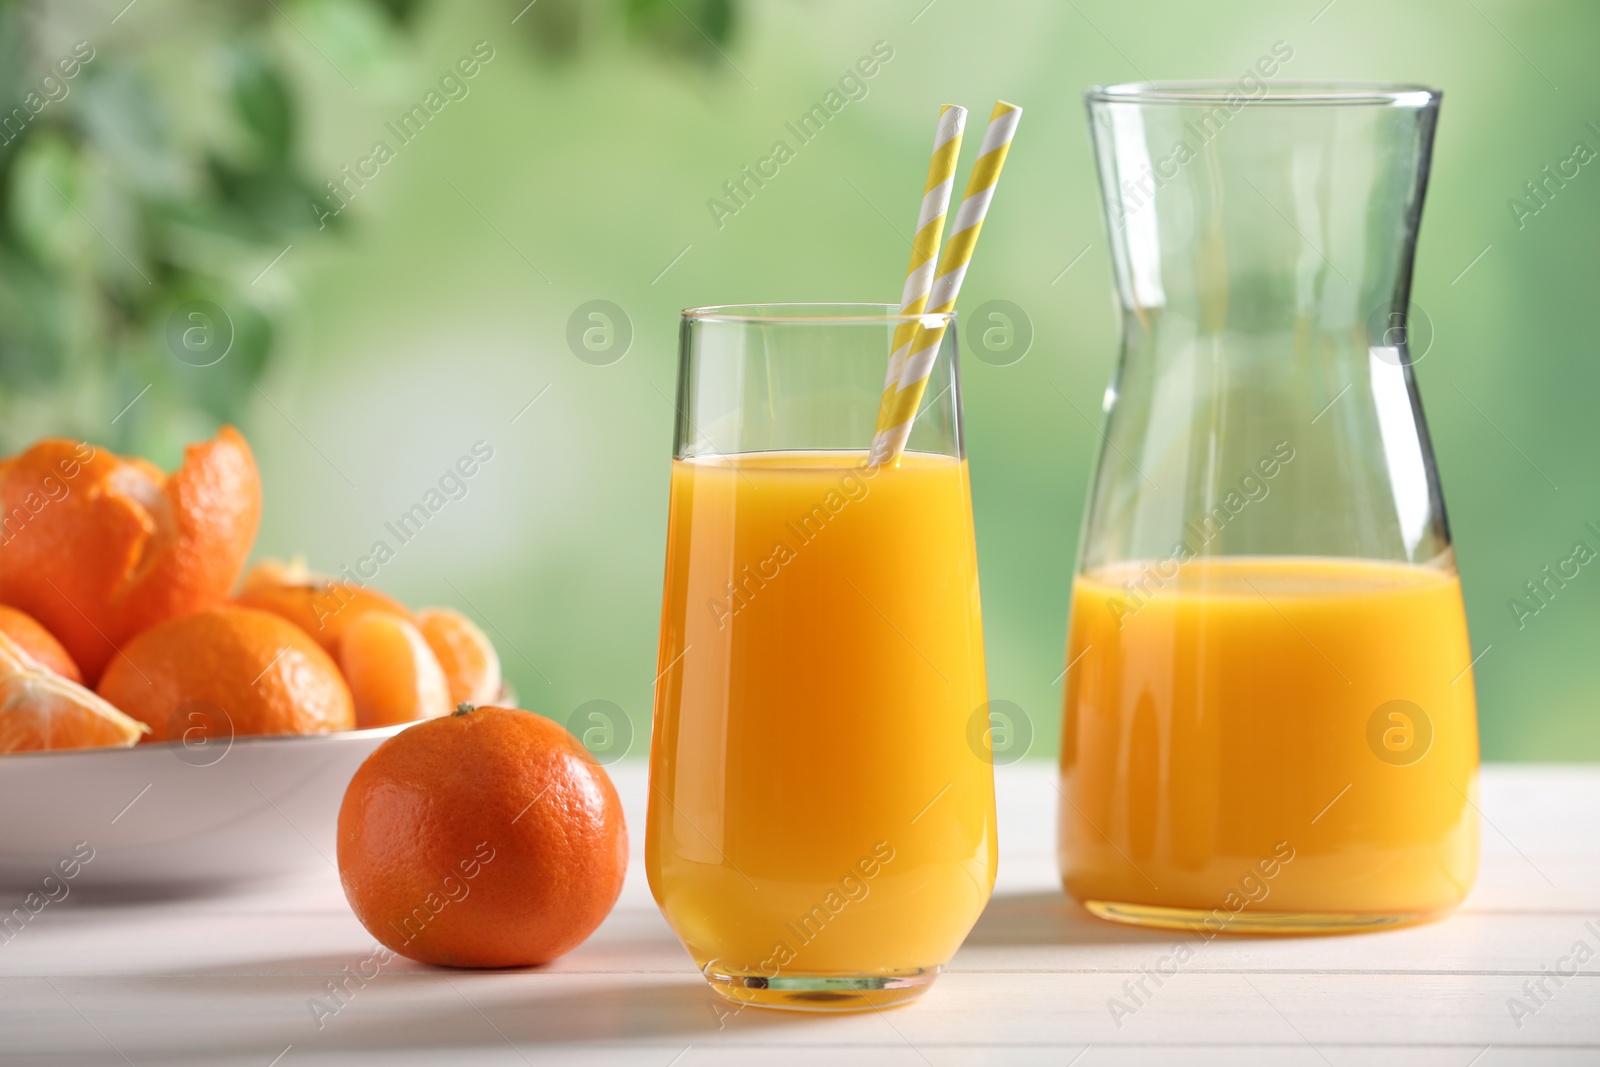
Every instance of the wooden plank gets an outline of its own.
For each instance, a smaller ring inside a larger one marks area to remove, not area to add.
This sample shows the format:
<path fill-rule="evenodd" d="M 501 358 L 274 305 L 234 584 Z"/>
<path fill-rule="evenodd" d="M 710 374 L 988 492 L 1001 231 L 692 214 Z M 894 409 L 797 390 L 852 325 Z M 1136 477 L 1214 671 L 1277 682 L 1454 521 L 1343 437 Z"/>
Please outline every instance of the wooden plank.
<path fill-rule="evenodd" d="M 1572 953 L 1575 944 L 1588 943 L 1600 959 L 1600 920 L 1579 915 L 1463 913 L 1441 923 L 1358 936 L 1299 939 L 1204 937 L 1115 926 L 1090 917 L 1053 888 L 1038 893 L 998 893 L 952 964 L 952 971 L 1122 973 L 1170 966 L 1178 945 L 1194 953 L 1185 970 L 1210 973 L 1251 972 L 1538 975 Z M 298 916 L 145 916 L 137 925 L 118 921 L 114 915 L 48 915 L 3 948 L 3 971 L 8 976 L 90 977 L 199 975 L 262 976 L 329 975 L 370 955 L 374 942 L 346 910 Z M 555 974 L 685 974 L 691 962 L 651 903 L 621 905 L 587 943 L 549 967 Z M 391 971 L 424 971 L 423 966 L 397 960 Z"/>
<path fill-rule="evenodd" d="M 1484 774 L 1485 849 L 1479 886 L 1460 913 L 1442 923 L 1376 934 L 1308 939 L 1198 938 L 1100 923 L 1069 902 L 1059 890 L 1054 855 L 1054 769 L 1037 764 L 1003 768 L 998 779 L 1003 862 L 995 899 L 951 967 L 921 1004 L 903 1011 L 830 1018 L 730 1009 L 708 991 L 653 906 L 642 871 L 643 766 L 613 767 L 635 833 L 633 865 L 619 907 L 588 943 L 550 967 L 533 972 L 447 973 L 396 959 L 320 1026 L 308 1004 L 343 967 L 365 960 L 373 944 L 347 909 L 333 876 L 253 894 L 205 899 L 111 903 L 75 896 L 49 908 L 0 949 L 0 1063 L 169 1062 L 183 1057 L 264 1065 L 292 1044 L 294 1063 L 534 1061 L 676 1064 L 813 1062 L 822 1057 L 889 1063 L 1166 1063 L 1181 1048 L 1187 1062 L 1344 1064 L 1592 1063 L 1600 1061 L 1600 957 L 1558 984 L 1549 977 L 1580 941 L 1600 949 L 1600 768 L 1490 767 Z M 1179 963 L 1174 945 L 1193 949 Z"/>
<path fill-rule="evenodd" d="M 1600 1046 L 1600 976 L 1572 980 L 1529 1017 L 1513 1019 L 1506 1001 L 1522 994 L 1518 978 L 1493 975 L 1361 975 L 1180 973 L 1137 996 L 1137 975 L 1129 973 L 1120 988 L 1105 975 L 993 973 L 945 975 L 916 1009 L 822 1018 L 726 1007 L 694 975 L 446 974 L 436 972 L 400 980 L 384 973 L 349 994 L 344 1009 L 319 1019 L 308 1006 L 320 987 L 312 977 L 212 977 L 11 979 L 0 981 L 0 1002 L 8 1019 L 7 1049 L 14 1054 L 65 1051 L 83 1055 L 111 1047 L 132 1060 L 212 1050 L 269 1058 L 289 1042 L 308 1050 L 404 1049 L 427 1045 L 493 1045 L 496 1034 L 519 1046 L 658 1043 L 671 1038 L 703 1047 L 850 1046 L 922 1049 L 983 1044 L 1008 1047 L 1269 1045 L 1287 1049 L 1305 1047 L 1328 1057 L 1346 1048 L 1436 1046 L 1512 1049 Z"/>

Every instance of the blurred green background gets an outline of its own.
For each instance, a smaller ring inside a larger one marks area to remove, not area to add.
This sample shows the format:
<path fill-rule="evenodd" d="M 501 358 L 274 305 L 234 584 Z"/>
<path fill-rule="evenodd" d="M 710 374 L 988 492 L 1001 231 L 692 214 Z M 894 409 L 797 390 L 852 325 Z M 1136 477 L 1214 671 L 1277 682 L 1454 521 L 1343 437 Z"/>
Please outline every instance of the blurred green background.
<path fill-rule="evenodd" d="M 0 434 L 8 451 L 44 432 L 79 435 L 174 464 L 184 443 L 235 420 L 254 443 L 267 494 L 258 556 L 305 552 L 320 571 L 355 565 L 475 442 L 494 452 L 468 487 L 383 566 L 376 584 L 414 604 L 452 603 L 488 624 L 524 705 L 566 721 L 586 701 L 610 701 L 632 718 L 632 757 L 646 752 L 655 664 L 679 308 L 704 303 L 896 299 L 937 104 L 962 102 L 978 122 L 998 96 L 1028 111 L 961 302 L 1011 301 L 1032 320 L 1032 349 L 1009 367 L 966 359 L 964 384 L 992 697 L 1019 705 L 1033 722 L 1032 756 L 1054 755 L 1070 580 L 1097 431 L 1075 408 L 1094 416 L 1117 351 L 1108 257 L 1080 92 L 1088 84 L 1157 78 L 1236 78 L 1278 40 L 1294 48 L 1282 77 L 1426 81 L 1446 90 L 1413 292 L 1436 334 L 1418 372 L 1447 495 L 1469 607 L 1486 759 L 1600 759 L 1599 577 L 1583 572 L 1521 626 L 1508 603 L 1600 521 L 1595 419 L 1600 163 L 1588 163 L 1541 207 L 1523 188 L 1583 145 L 1600 152 L 1600 9 L 1591 3 L 1488 0 L 1191 3 L 727 0 L 285 1 L 228 4 L 115 0 L 0 5 L 6 98 L 27 109 L 0 136 Z M 735 214 L 717 219 L 706 202 L 754 164 L 873 47 L 893 54 L 838 115 Z M 628 350 L 580 360 L 567 339 L 574 313 L 598 299 L 622 309 Z M 387 125 L 436 102 L 424 127 L 407 141 Z M 57 64 L 81 41 L 94 53 L 70 79 Z M 172 322 L 203 327 L 185 346 L 168 339 Z"/>

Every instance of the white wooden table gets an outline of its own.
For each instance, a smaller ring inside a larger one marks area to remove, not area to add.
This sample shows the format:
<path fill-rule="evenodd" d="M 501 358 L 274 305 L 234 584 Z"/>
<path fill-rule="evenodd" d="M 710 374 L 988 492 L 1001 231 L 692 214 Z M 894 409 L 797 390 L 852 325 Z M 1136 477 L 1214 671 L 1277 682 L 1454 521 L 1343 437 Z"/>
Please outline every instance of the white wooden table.
<path fill-rule="evenodd" d="M 69 897 L 0 946 L 0 1064 L 217 1064 L 291 1067 L 319 1063 L 750 1065 L 801 1063 L 1094 1065 L 1147 1063 L 1384 1065 L 1600 1064 L 1600 767 L 1492 765 L 1483 774 L 1483 866 L 1476 890 L 1463 909 L 1442 924 L 1333 939 L 1197 939 L 1195 956 L 1132 1016 L 1114 1020 L 1107 1002 L 1166 956 L 1182 935 L 1137 930 L 1094 921 L 1060 894 L 1055 865 L 1053 766 L 1030 763 L 1000 770 L 1001 865 L 995 898 L 953 964 L 920 1003 L 894 1011 L 830 1017 L 729 1009 L 709 992 L 654 907 L 644 880 L 639 835 L 622 901 L 594 938 L 566 958 L 538 971 L 483 973 L 436 970 L 396 959 L 319 1028 L 308 1003 L 347 965 L 358 969 L 374 946 L 347 908 L 332 871 L 313 883 L 246 896 L 101 904 Z M 643 826 L 644 767 L 626 763 L 612 768 L 634 829 Z M 1548 979 L 1581 943 L 1593 954 L 1574 977 Z M 1513 1020 L 1512 997 L 1538 1010 Z M 1542 978 L 1549 996 L 1527 992 Z"/>

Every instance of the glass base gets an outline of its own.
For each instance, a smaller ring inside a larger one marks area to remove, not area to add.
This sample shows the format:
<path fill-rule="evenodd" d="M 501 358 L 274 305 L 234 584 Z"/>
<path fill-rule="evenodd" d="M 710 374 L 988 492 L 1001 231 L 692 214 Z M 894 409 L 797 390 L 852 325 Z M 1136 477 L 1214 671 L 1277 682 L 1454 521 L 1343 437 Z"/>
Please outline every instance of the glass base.
<path fill-rule="evenodd" d="M 772 977 L 757 974 L 729 972 L 713 961 L 702 972 L 713 989 L 728 1000 L 741 1005 L 800 1011 L 837 1012 L 860 1011 L 902 1005 L 916 999 L 929 988 L 940 972 L 938 967 L 866 975 L 782 973 Z"/>
<path fill-rule="evenodd" d="M 1096 917 L 1125 924 L 1206 934 L 1223 933 L 1242 935 L 1306 935 L 1355 933 L 1402 927 L 1432 921 L 1446 915 L 1450 909 L 1386 914 L 1350 912 L 1293 912 L 1246 909 L 1233 914 L 1224 909 L 1202 910 L 1084 899 L 1083 904 Z"/>

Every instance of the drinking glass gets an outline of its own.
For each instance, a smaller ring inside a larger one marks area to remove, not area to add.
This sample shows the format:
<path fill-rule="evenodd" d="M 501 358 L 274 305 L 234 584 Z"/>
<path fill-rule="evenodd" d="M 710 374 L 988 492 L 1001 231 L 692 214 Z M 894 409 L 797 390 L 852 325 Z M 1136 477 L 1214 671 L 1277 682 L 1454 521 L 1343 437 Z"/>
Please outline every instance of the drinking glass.
<path fill-rule="evenodd" d="M 691 309 L 683 317 L 646 846 L 648 880 L 663 913 L 714 990 L 740 1003 L 818 1011 L 860 1009 L 904 1002 L 922 993 L 959 946 L 989 898 L 997 859 L 992 769 L 985 747 L 971 739 L 975 720 L 987 727 L 986 684 L 968 475 L 963 454 L 955 328 L 948 328 L 906 451 L 898 463 L 865 468 L 894 330 L 903 320 L 892 307 L 875 305 L 775 305 Z M 953 316 L 922 316 L 930 326 Z"/>
<path fill-rule="evenodd" d="M 1476 876 L 1477 741 L 1472 658 L 1443 500 L 1412 364 L 1427 352 L 1408 303 L 1412 265 L 1440 94 L 1419 86 L 1263 82 L 1247 86 L 1186 83 L 1104 86 L 1087 94 L 1123 324 L 1122 356 L 1106 394 L 1105 440 L 1091 489 L 1070 615 L 1061 764 L 1060 855 L 1065 888 L 1098 916 L 1135 923 L 1249 933 L 1355 930 L 1430 919 L 1460 903 Z"/>

